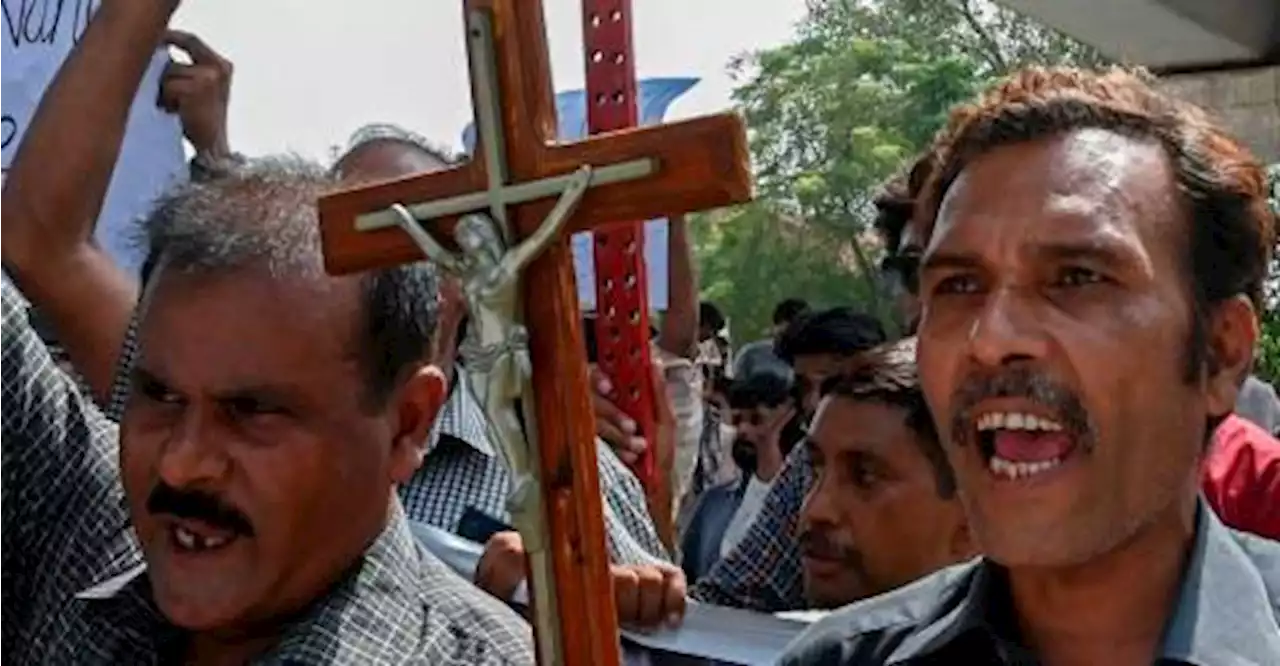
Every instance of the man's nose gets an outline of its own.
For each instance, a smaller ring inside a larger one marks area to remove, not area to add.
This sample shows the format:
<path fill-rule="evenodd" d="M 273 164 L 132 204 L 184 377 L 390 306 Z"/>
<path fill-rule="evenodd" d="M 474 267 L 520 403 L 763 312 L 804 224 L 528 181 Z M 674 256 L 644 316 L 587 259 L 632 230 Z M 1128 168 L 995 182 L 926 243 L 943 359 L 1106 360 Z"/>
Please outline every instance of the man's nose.
<path fill-rule="evenodd" d="M 800 517 L 800 524 L 802 531 L 817 525 L 831 525 L 836 522 L 833 499 L 832 485 L 827 479 L 818 479 L 809 493 L 804 500 Z"/>
<path fill-rule="evenodd" d="M 173 429 L 162 450 L 158 464 L 158 474 L 165 483 L 174 488 L 180 488 L 203 484 L 220 479 L 229 470 L 229 461 L 219 439 L 216 425 L 209 416 L 201 414 L 199 408 L 189 408 Z"/>
<path fill-rule="evenodd" d="M 1009 287 L 1003 287 L 992 292 L 970 327 L 968 342 L 971 356 L 981 365 L 995 367 L 1018 361 L 1043 358 L 1047 351 L 1044 323 L 1035 311 L 1027 296 Z"/>

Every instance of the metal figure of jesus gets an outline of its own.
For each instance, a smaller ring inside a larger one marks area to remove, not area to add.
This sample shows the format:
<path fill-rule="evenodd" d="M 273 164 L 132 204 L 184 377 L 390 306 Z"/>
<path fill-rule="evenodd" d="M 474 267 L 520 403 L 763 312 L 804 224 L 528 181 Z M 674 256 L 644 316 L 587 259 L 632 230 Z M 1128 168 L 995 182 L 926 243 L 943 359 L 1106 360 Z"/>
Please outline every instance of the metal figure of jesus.
<path fill-rule="evenodd" d="M 535 453 L 531 435 L 526 433 L 516 412 L 516 401 L 526 399 L 532 369 L 521 303 L 520 274 L 558 234 L 590 184 L 593 168 L 588 164 L 579 169 L 539 229 L 511 249 L 504 239 L 509 236 L 497 220 L 481 212 L 462 216 L 454 230 L 454 239 L 461 252 L 449 252 L 401 203 L 392 206 L 402 226 L 427 257 L 461 280 L 470 318 L 467 334 L 460 346 L 465 370 L 471 378 L 470 386 L 488 416 L 493 436 L 497 440 L 516 481 L 512 494 L 512 514 L 523 513 L 520 498 L 527 491 Z"/>

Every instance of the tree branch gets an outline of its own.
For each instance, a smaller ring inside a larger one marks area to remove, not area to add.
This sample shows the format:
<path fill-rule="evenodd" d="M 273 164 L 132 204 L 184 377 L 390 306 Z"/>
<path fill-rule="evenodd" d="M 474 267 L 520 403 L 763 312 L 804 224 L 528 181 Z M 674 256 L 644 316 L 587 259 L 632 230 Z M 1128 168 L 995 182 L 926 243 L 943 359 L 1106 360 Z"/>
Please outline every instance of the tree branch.
<path fill-rule="evenodd" d="M 972 0 L 958 0 L 956 7 L 965 22 L 974 32 L 984 49 L 988 62 L 996 72 L 1002 73 L 1008 71 L 1008 62 L 1000 46 L 999 42 L 987 29 L 982 23 L 973 10 Z"/>

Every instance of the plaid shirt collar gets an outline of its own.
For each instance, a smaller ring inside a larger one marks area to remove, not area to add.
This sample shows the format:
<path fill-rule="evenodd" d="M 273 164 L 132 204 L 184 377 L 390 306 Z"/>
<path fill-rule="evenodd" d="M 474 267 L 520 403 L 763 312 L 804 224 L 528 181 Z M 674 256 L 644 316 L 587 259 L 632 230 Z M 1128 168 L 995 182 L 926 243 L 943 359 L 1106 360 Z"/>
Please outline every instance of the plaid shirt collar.
<path fill-rule="evenodd" d="M 264 659 L 272 663 L 316 663 L 319 656 L 330 654 L 339 646 L 377 644 L 380 650 L 390 649 L 409 656 L 420 641 L 419 630 L 426 621 L 420 595 L 419 581 L 422 558 L 401 506 L 397 500 L 387 526 L 353 569 L 323 597 L 286 628 L 278 644 Z M 76 595 L 77 600 L 88 602 L 91 609 L 104 618 L 128 617 L 130 622 L 118 622 L 120 631 L 130 634 L 130 638 L 149 640 L 156 653 L 164 654 L 178 647 L 183 633 L 165 620 L 154 603 L 146 565 L 137 550 L 138 560 L 118 574 L 119 566 L 106 569 L 97 583 Z"/>
<path fill-rule="evenodd" d="M 487 417 L 472 391 L 467 371 L 459 364 L 455 370 L 449 397 L 437 417 L 429 436 L 428 445 L 428 452 L 434 450 L 443 436 L 448 436 L 469 446 L 487 457 L 495 457 L 497 453 L 490 440 Z"/>

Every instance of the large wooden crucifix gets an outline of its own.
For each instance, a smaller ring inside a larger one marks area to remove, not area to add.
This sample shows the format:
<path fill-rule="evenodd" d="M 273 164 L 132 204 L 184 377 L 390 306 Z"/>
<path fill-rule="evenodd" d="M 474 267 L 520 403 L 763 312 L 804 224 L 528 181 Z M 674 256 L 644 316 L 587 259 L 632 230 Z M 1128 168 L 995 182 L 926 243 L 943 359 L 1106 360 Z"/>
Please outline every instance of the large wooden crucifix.
<path fill-rule="evenodd" d="M 338 192 L 322 198 L 319 204 L 327 270 L 345 273 L 421 260 L 424 252 L 477 272 L 486 265 L 491 285 L 509 265 L 518 268 L 531 258 L 530 249 L 546 248 L 523 272 L 509 343 L 488 347 L 506 368 L 531 364 L 532 373 L 524 394 L 524 437 L 530 444 L 534 484 L 513 490 L 534 491 L 538 500 L 521 506 L 538 515 L 514 520 L 526 538 L 540 662 L 592 666 L 618 664 L 618 628 L 608 568 L 586 361 L 567 235 L 613 223 L 706 209 L 746 201 L 751 192 L 745 132 L 740 117 L 728 114 L 595 136 L 573 143 L 556 143 L 556 118 L 540 0 L 463 0 L 478 142 L 474 161 L 456 168 Z M 644 283 L 631 277 L 612 289 L 645 289 Z M 433 240 L 453 237 L 456 252 Z M 425 226 L 406 229 L 406 217 Z M 493 299 L 493 290 L 472 292 Z M 493 254 L 496 242 L 507 254 Z M 607 97 L 591 103 L 615 103 Z"/>

